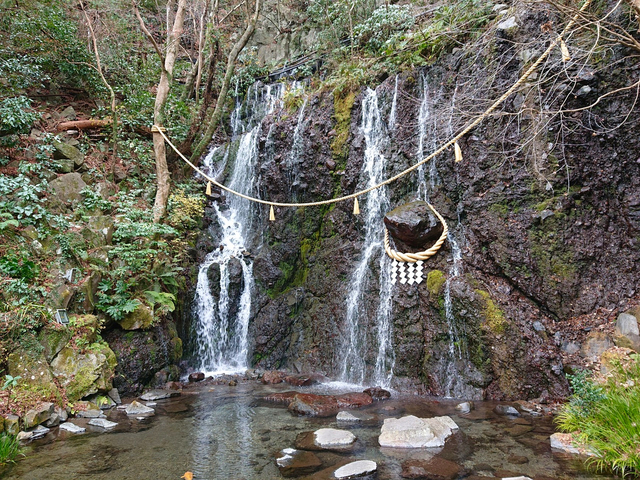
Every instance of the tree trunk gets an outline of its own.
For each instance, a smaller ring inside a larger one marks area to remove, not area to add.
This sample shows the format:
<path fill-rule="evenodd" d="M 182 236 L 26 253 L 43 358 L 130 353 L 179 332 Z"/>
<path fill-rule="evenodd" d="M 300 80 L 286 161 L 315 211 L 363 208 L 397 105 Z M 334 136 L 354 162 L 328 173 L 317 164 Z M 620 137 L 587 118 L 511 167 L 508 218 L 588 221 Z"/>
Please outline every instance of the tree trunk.
<path fill-rule="evenodd" d="M 183 29 L 186 0 L 179 0 L 172 29 L 168 35 L 166 49 L 166 57 L 161 59 L 163 66 L 160 81 L 158 85 L 154 108 L 154 124 L 163 128 L 164 118 L 164 110 L 170 89 L 176 56 L 181 34 Z M 153 210 L 154 222 L 158 223 L 165 214 L 170 188 L 170 177 L 166 157 L 166 149 L 163 137 L 159 132 L 153 132 L 153 138 L 154 150 L 156 161 L 157 188 Z"/>
<path fill-rule="evenodd" d="M 225 75 L 216 104 L 213 114 L 207 123 L 207 128 L 202 138 L 195 148 L 191 156 L 191 162 L 196 163 L 205 150 L 217 128 L 223 112 L 224 105 L 228 91 L 230 81 L 234 71 L 236 59 L 249 40 L 255 29 L 261 5 L 261 0 L 256 0 L 254 15 L 248 21 L 246 29 L 242 36 L 234 46 L 229 54 Z"/>

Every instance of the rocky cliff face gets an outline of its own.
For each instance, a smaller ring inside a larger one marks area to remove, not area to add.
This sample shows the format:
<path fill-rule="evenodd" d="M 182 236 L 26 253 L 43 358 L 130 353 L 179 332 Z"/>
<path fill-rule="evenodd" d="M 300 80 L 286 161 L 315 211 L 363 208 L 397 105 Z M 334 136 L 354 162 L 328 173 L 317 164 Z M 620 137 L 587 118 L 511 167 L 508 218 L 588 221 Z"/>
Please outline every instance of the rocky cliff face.
<path fill-rule="evenodd" d="M 627 84 L 627 77 L 637 78 L 638 67 L 630 63 L 622 49 L 613 55 L 620 68 L 606 79 L 597 64 L 562 64 L 556 56 L 544 65 L 541 73 L 505 102 L 497 112 L 460 141 L 465 159 L 454 164 L 453 153 L 436 157 L 432 170 L 422 173 L 430 180 L 429 199 L 447 220 L 453 235 L 440 252 L 425 264 L 428 280 L 420 285 L 396 284 L 393 288 L 392 319 L 395 357 L 394 386 L 432 393 L 495 398 L 529 398 L 566 395 L 568 387 L 562 371 L 580 360 L 563 349 L 569 339 L 581 342 L 590 330 L 607 330 L 611 314 L 638 299 L 640 207 L 640 165 L 637 115 L 632 114 L 634 95 L 623 94 L 602 100 L 596 108 L 588 108 L 601 94 Z M 262 216 L 252 250 L 256 285 L 250 329 L 253 365 L 266 368 L 287 368 L 336 375 L 340 361 L 349 278 L 363 249 L 364 218 L 352 215 L 352 203 L 344 202 L 329 206 L 277 209 L 275 223 Z M 529 61 L 524 51 L 506 45 L 528 38 L 528 31 L 548 18 L 535 14 L 517 21 L 530 27 L 495 32 L 491 49 L 473 57 L 460 50 L 431 67 L 380 80 L 377 90 L 385 122 L 389 117 L 397 81 L 396 121 L 389 129 L 385 152 L 387 178 L 416 162 L 419 143 L 426 140 L 437 146 L 515 81 Z M 298 111 L 280 111 L 264 118 L 260 146 L 260 192 L 268 200 L 305 202 L 337 197 L 360 189 L 365 145 L 361 125 L 363 89 L 351 96 L 316 93 L 307 100 L 303 144 L 295 163 L 290 161 Z M 380 263 L 371 261 L 362 306 L 371 321 L 361 327 L 373 333 L 380 286 Z M 389 186 L 391 208 L 415 199 L 421 179 L 412 173 Z M 428 135 L 420 137 L 425 95 L 431 95 Z M 373 369 L 377 349 L 374 332 L 364 362 Z M 459 272 L 452 272 L 454 241 L 460 246 Z M 540 45 L 531 44 L 529 54 L 541 51 Z M 457 388 L 451 389 L 451 376 L 456 376 Z M 360 208 L 368 208 L 363 196 Z"/>

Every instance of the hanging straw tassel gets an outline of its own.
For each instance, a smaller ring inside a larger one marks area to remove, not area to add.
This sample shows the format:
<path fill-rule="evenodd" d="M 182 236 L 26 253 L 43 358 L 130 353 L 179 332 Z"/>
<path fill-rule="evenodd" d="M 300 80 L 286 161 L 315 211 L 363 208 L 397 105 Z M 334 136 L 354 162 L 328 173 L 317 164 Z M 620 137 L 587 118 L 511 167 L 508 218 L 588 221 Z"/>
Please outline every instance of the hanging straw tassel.
<path fill-rule="evenodd" d="M 562 55 L 562 58 L 563 62 L 567 62 L 572 59 L 571 58 L 568 48 L 566 44 L 563 39 L 560 39 L 560 47 Z"/>
<path fill-rule="evenodd" d="M 206 194 L 207 196 L 211 196 L 212 194 L 212 185 L 210 181 L 207 184 L 206 190 Z"/>
<path fill-rule="evenodd" d="M 358 215 L 360 214 L 360 210 L 359 203 L 357 197 L 354 200 L 354 204 L 353 213 L 354 215 Z"/>
<path fill-rule="evenodd" d="M 458 143 L 459 142 L 455 142 L 454 145 L 455 158 L 455 162 L 459 162 L 462 161 L 463 158 L 461 148 Z"/>
<path fill-rule="evenodd" d="M 273 205 L 270 206 L 269 219 L 271 221 L 275 221 L 275 215 Z"/>

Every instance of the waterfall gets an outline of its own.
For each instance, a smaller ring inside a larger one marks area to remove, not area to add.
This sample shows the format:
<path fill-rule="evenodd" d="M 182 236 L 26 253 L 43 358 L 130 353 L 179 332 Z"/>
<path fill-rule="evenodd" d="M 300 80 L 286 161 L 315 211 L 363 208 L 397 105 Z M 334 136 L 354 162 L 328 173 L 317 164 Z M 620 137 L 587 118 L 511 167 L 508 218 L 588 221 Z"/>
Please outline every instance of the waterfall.
<path fill-rule="evenodd" d="M 398 89 L 398 75 L 396 75 L 395 80 L 394 92 L 392 102 L 391 108 L 388 121 L 388 127 L 389 131 L 395 130 L 396 124 L 397 99 Z"/>
<path fill-rule="evenodd" d="M 429 90 L 429 85 L 428 80 L 425 75 L 422 75 L 421 80 L 423 88 L 422 95 L 422 99 L 419 111 L 418 126 L 418 145 L 416 153 L 416 158 L 417 162 L 421 162 L 425 157 L 425 150 L 430 152 L 435 150 L 438 145 L 438 139 L 437 116 L 433 110 L 433 106 L 437 104 L 439 95 L 435 98 L 432 98 L 432 94 Z M 429 195 L 435 188 L 438 177 L 436 165 L 436 158 L 432 158 L 427 164 L 420 165 L 417 170 L 418 184 L 417 198 L 427 201 L 429 200 Z"/>
<path fill-rule="evenodd" d="M 368 378 L 383 386 L 389 386 L 393 367 L 393 352 L 391 346 L 392 325 L 391 318 L 391 293 L 392 289 L 388 261 L 383 248 L 383 231 L 381 227 L 382 218 L 389 205 L 387 189 L 383 187 L 367 193 L 366 203 L 363 207 L 365 230 L 362 252 L 349 281 L 350 292 L 347 298 L 345 328 L 342 345 L 339 351 L 342 359 L 340 378 L 343 382 L 362 385 Z M 364 187 L 370 187 L 383 180 L 386 160 L 381 152 L 388 139 L 384 123 L 382 121 L 376 91 L 368 88 L 363 99 L 361 128 L 365 143 L 364 161 L 360 181 Z M 375 313 L 375 326 L 377 333 L 378 352 L 374 371 L 368 375 L 365 355 L 370 349 L 370 340 L 368 336 L 368 309 L 364 298 L 368 288 L 370 270 L 369 265 L 377 254 L 380 258 L 380 288 L 379 303 Z"/>
<path fill-rule="evenodd" d="M 251 300 L 254 283 L 252 272 L 252 261 L 245 253 L 251 241 L 252 220 L 257 214 L 253 203 L 234 195 L 228 195 L 226 209 L 214 203 L 213 207 L 220 233 L 219 246 L 207 255 L 199 268 L 194 304 L 197 368 L 207 373 L 223 373 L 244 371 L 247 367 L 248 353 L 248 328 L 251 315 Z M 247 93 L 245 104 L 237 104 L 232 119 L 232 127 L 239 137 L 233 140 L 237 148 L 225 147 L 224 159 L 233 164 L 228 183 L 230 188 L 248 195 L 256 195 L 257 176 L 258 144 L 261 131 L 260 122 L 264 116 L 271 113 L 280 106 L 284 85 L 260 87 L 254 84 Z M 212 286 L 212 271 L 219 273 L 219 280 Z M 221 150 L 212 148 L 211 159 Z M 214 169 L 213 162 L 209 159 L 208 169 Z M 236 285 L 240 291 L 231 296 Z M 212 290 L 218 291 L 218 299 L 214 297 Z"/>

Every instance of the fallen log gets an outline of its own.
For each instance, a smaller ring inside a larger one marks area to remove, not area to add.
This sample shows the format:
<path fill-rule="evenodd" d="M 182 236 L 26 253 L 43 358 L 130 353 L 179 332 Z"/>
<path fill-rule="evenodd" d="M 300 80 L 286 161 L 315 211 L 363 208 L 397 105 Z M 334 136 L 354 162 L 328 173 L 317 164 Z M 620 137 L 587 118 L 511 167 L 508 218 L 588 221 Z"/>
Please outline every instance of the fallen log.
<path fill-rule="evenodd" d="M 100 129 L 112 126 L 112 119 L 108 118 L 101 120 L 97 119 L 69 121 L 60 123 L 56 127 L 56 131 L 75 130 Z M 136 126 L 133 130 L 139 135 L 147 137 L 152 137 L 152 132 L 150 128 L 145 126 Z"/>
<path fill-rule="evenodd" d="M 105 119 L 101 120 L 97 119 L 91 119 L 89 120 L 80 120 L 63 122 L 57 125 L 56 129 L 59 131 L 74 129 L 84 130 L 85 129 L 93 129 L 102 128 L 112 125 L 112 119 Z"/>

